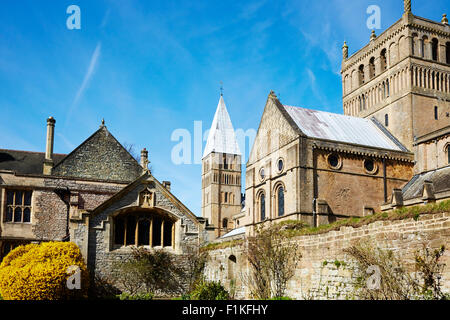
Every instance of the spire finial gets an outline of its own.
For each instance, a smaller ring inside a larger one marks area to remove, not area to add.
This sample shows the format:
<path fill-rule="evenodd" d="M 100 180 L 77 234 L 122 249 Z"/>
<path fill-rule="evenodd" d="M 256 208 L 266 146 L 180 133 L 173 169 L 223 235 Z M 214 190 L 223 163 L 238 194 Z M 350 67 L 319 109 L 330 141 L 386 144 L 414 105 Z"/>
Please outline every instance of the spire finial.
<path fill-rule="evenodd" d="M 406 13 L 410 13 L 411 11 L 411 0 L 404 0 L 404 12 Z"/>
<path fill-rule="evenodd" d="M 370 41 L 374 41 L 375 40 L 377 36 L 376 35 L 375 30 L 372 30 L 370 38 Z"/>
<path fill-rule="evenodd" d="M 344 43 L 344 44 L 342 48 L 343 55 L 343 59 L 347 59 L 348 57 L 348 46 L 345 40 Z"/>
<path fill-rule="evenodd" d="M 441 23 L 444 24 L 448 24 L 448 21 L 446 13 L 445 15 L 444 13 L 442 19 Z"/>
<path fill-rule="evenodd" d="M 220 85 L 221 85 L 220 88 L 221 96 L 223 96 L 223 83 L 221 80 Z"/>
<path fill-rule="evenodd" d="M 103 117 L 101 124 L 100 128 L 101 127 L 105 127 L 105 121 Z"/>

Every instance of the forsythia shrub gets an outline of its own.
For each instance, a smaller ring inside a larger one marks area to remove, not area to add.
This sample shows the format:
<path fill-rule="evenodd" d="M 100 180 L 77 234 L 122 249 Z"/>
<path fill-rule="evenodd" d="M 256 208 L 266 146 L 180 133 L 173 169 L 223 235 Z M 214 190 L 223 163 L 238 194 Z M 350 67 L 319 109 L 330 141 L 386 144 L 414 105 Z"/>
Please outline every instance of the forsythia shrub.
<path fill-rule="evenodd" d="M 78 299 L 87 297 L 88 283 L 89 279 L 88 272 L 81 253 L 76 244 L 69 242 L 49 242 L 40 244 L 31 244 L 24 246 L 20 246 L 13 250 L 5 257 L 0 265 L 0 295 L 6 300 L 47 300 Z M 81 271 L 81 289 L 68 290 L 67 286 L 67 280 L 70 275 L 66 272 L 70 266 L 78 266 Z"/>

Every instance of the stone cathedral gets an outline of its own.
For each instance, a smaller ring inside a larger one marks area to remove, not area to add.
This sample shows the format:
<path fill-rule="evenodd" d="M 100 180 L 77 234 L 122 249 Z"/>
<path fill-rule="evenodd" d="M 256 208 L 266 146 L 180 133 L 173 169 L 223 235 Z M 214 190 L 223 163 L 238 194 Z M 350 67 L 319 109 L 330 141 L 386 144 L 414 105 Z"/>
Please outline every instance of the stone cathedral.
<path fill-rule="evenodd" d="M 404 0 L 404 14 L 399 20 L 378 36 L 372 30 L 368 44 L 350 56 L 348 44 L 344 42 L 342 63 L 343 115 L 285 105 L 271 91 L 263 110 L 257 135 L 245 168 L 245 208 L 232 207 L 225 201 L 224 194 L 232 189 L 225 177 L 230 173 L 240 175 L 238 169 L 224 169 L 232 155 L 239 156 L 233 134 L 227 133 L 232 127 L 221 99 L 213 124 L 218 140 L 210 135 L 208 142 L 208 156 L 203 163 L 203 216 L 220 231 L 232 221 L 237 229 L 221 237 L 242 235 L 256 225 L 286 220 L 302 220 L 313 226 L 329 223 L 341 218 L 370 215 L 377 211 L 450 199 L 450 29 L 446 15 L 438 22 L 416 16 L 411 11 L 411 1 Z M 213 169 L 208 161 L 214 157 L 220 163 Z M 222 115 L 224 123 L 216 127 L 217 121 Z"/>

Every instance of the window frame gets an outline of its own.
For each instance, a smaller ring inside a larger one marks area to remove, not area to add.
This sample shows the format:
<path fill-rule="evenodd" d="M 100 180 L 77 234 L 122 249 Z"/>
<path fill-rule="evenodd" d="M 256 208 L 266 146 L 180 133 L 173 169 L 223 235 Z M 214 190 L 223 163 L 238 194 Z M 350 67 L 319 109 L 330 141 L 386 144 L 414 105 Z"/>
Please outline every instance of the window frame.
<path fill-rule="evenodd" d="M 120 213 L 114 216 L 112 220 L 112 248 L 117 249 L 133 247 L 140 247 L 154 249 L 175 249 L 176 219 L 164 214 L 154 211 L 136 210 L 136 211 Z M 140 236 L 139 226 L 141 221 L 149 221 L 149 227 L 148 244 L 139 244 Z M 127 240 L 128 222 L 129 217 L 135 217 L 134 236 L 134 242 L 129 245 Z M 118 243 L 116 239 L 117 233 L 117 219 L 120 218 L 124 219 L 123 226 L 123 244 Z M 159 245 L 154 245 L 154 231 L 155 223 L 158 218 L 162 223 L 157 222 L 161 228 Z M 171 241 L 170 245 L 165 245 L 166 241 L 166 234 L 167 230 L 165 227 L 169 222 L 171 231 L 170 235 Z"/>
<path fill-rule="evenodd" d="M 2 222 L 6 224 L 23 224 L 27 225 L 32 224 L 33 208 L 34 193 L 32 189 L 5 189 L 4 196 L 4 204 L 3 208 L 4 210 L 4 214 L 2 218 Z M 22 193 L 22 197 L 21 204 L 16 204 L 16 196 L 18 192 Z M 20 221 L 15 221 L 15 211 L 19 208 L 21 212 L 20 215 Z M 12 204 L 8 204 L 8 193 L 12 191 L 13 195 Z M 24 213 L 27 208 L 29 211 L 29 221 L 24 221 Z M 31 194 L 30 195 L 29 205 L 25 205 L 25 198 L 27 193 Z M 11 214 L 11 220 L 8 221 L 8 210 L 10 207 L 12 211 Z"/>

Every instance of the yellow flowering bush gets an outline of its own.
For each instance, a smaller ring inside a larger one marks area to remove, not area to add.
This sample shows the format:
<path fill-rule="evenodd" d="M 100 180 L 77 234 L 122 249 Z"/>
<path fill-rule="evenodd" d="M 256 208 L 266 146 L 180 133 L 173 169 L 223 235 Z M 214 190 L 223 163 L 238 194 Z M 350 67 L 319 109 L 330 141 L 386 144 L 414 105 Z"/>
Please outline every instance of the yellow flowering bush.
<path fill-rule="evenodd" d="M 89 279 L 88 272 L 81 253 L 76 244 L 69 242 L 49 242 L 40 244 L 32 244 L 17 247 L 8 254 L 0 265 L 0 296 L 6 300 L 48 300 L 77 299 L 87 297 L 88 283 Z M 67 284 L 67 279 L 71 276 L 70 271 L 72 266 L 78 266 L 81 272 L 81 288 L 69 290 Z"/>

